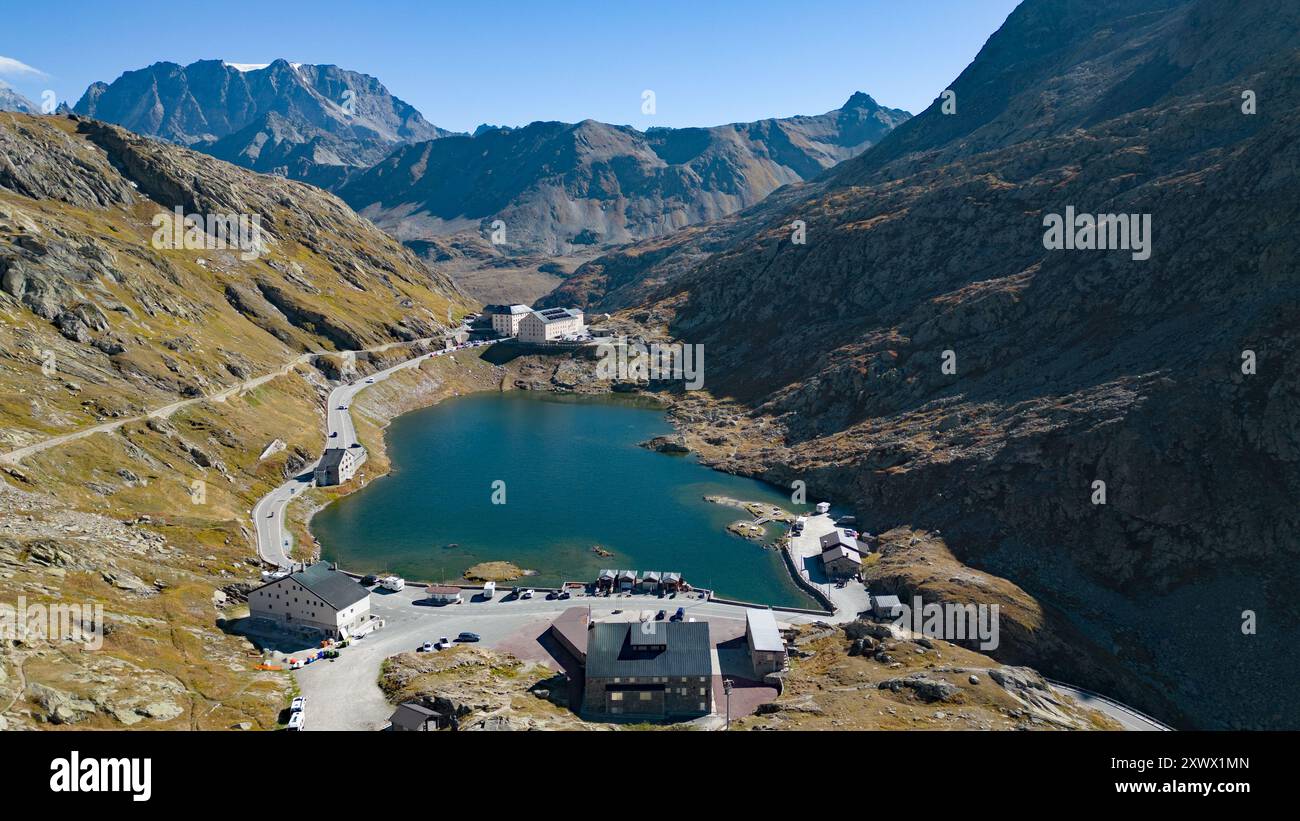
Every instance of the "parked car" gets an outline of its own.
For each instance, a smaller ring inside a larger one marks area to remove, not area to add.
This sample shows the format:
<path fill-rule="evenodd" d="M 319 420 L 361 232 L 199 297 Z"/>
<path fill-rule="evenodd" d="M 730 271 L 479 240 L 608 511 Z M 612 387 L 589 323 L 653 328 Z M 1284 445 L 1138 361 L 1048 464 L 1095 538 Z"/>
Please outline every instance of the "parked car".
<path fill-rule="evenodd" d="M 291 658 L 289 661 L 289 667 L 291 670 L 295 669 L 299 669 L 303 667 L 304 663 L 301 659 Z"/>
<path fill-rule="evenodd" d="M 560 597 L 558 591 L 549 591 L 546 596 L 546 600 L 554 600 Z"/>
<path fill-rule="evenodd" d="M 287 729 L 293 731 L 302 731 L 304 728 L 304 712 L 296 712 L 291 714 L 288 723 Z"/>
<path fill-rule="evenodd" d="M 338 432 L 336 431 L 332 431 L 329 436 L 329 438 L 337 438 L 338 434 Z"/>
<path fill-rule="evenodd" d="M 480 641 L 480 636 L 475 633 L 466 631 L 459 634 L 457 638 L 457 642 L 476 642 Z"/>
<path fill-rule="evenodd" d="M 374 384 L 375 380 L 372 378 L 367 378 L 366 380 L 366 384 Z"/>
<path fill-rule="evenodd" d="M 666 611 L 660 608 L 654 617 L 656 621 L 664 620 L 667 615 Z"/>
<path fill-rule="evenodd" d="M 360 583 L 364 586 L 368 587 L 374 585 L 379 582 L 379 576 L 372 574 L 370 574 L 363 577 Z"/>
<path fill-rule="evenodd" d="M 404 589 L 405 583 L 403 578 L 395 576 L 388 576 L 381 580 L 380 584 L 383 588 L 392 592 L 399 592 Z"/>
<path fill-rule="evenodd" d="M 671 618 L 672 621 L 681 621 L 685 615 L 685 611 L 683 607 L 679 607 Z"/>
<path fill-rule="evenodd" d="M 427 641 L 417 648 L 417 652 L 431 652 L 434 650 L 434 646 L 433 642 Z"/>
<path fill-rule="evenodd" d="M 527 589 L 522 592 L 519 596 L 519 598 L 524 599 L 532 599 L 535 594 L 535 590 L 531 589 Z"/>
<path fill-rule="evenodd" d="M 562 600 L 566 600 L 571 598 L 571 593 L 568 589 L 559 591 L 559 592 L 557 597 Z"/>
<path fill-rule="evenodd" d="M 439 650 L 446 649 L 452 646 L 453 643 L 449 637 L 442 636 L 435 646 L 435 649 Z"/>
<path fill-rule="evenodd" d="M 291 705 L 291 712 L 300 712 L 304 710 L 305 706 L 305 697 L 301 696 L 293 698 Z"/>

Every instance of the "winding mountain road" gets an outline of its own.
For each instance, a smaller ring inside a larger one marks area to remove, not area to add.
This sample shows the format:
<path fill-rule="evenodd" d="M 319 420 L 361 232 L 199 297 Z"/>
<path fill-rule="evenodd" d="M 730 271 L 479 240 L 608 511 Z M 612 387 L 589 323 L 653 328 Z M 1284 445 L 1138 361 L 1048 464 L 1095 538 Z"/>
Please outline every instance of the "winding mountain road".
<path fill-rule="evenodd" d="M 389 343 L 384 345 L 353 351 L 325 351 L 307 352 L 289 361 L 276 370 L 220 390 L 189 399 L 176 401 L 136 416 L 119 419 L 48 438 L 38 442 L 0 454 L 0 463 L 16 465 L 29 456 L 61 445 L 97 434 L 112 432 L 129 423 L 145 421 L 151 418 L 166 419 L 181 409 L 205 402 L 223 402 L 230 397 L 256 388 L 272 380 L 288 374 L 294 368 L 309 361 L 315 356 L 382 352 L 398 346 L 431 342 L 433 338 L 424 338 L 415 340 Z"/>
<path fill-rule="evenodd" d="M 292 499 L 314 483 L 314 471 L 319 459 L 304 467 L 300 473 L 275 489 L 259 500 L 250 513 L 255 525 L 258 553 L 262 560 L 281 569 L 288 569 L 292 563 L 289 557 L 291 544 L 283 523 L 285 509 Z M 440 356 L 470 347 L 475 343 L 466 343 L 452 348 L 426 353 L 356 381 L 335 387 L 328 396 L 325 448 L 348 448 L 358 443 L 350 412 L 351 402 L 360 391 L 402 370 L 416 367 L 425 358 Z"/>

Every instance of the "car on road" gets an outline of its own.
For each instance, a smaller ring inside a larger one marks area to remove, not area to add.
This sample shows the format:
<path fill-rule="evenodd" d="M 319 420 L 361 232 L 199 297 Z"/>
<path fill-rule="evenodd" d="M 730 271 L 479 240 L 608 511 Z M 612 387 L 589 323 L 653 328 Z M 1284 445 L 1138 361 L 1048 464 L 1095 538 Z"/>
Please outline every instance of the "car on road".
<path fill-rule="evenodd" d="M 347 405 L 339 405 L 337 409 L 340 410 L 345 410 L 349 409 Z"/>
<path fill-rule="evenodd" d="M 435 649 L 440 650 L 449 648 L 454 644 L 448 636 L 443 636 L 435 645 Z"/>
<path fill-rule="evenodd" d="M 434 649 L 434 643 L 426 641 L 418 648 L 417 647 L 417 652 L 432 652 Z"/>
<path fill-rule="evenodd" d="M 305 708 L 305 697 L 301 696 L 293 698 L 291 705 L 291 713 L 296 712 L 302 712 Z"/>
<path fill-rule="evenodd" d="M 660 609 L 654 617 L 656 621 L 664 620 L 667 616 L 666 610 Z"/>
<path fill-rule="evenodd" d="M 295 712 L 291 714 L 288 723 L 287 730 L 296 731 L 302 731 L 304 728 L 304 712 Z"/>
<path fill-rule="evenodd" d="M 520 593 L 519 598 L 522 599 L 532 599 L 535 594 L 535 590 L 531 589 L 527 589 Z"/>
<path fill-rule="evenodd" d="M 368 384 L 374 384 L 375 381 L 374 378 L 369 378 L 365 380 L 367 385 Z"/>
<path fill-rule="evenodd" d="M 624 610 L 620 609 L 614 609 L 610 611 L 612 615 L 622 614 Z"/>
<path fill-rule="evenodd" d="M 571 598 L 571 593 L 567 589 L 559 591 L 557 598 L 562 600 L 566 600 Z"/>
<path fill-rule="evenodd" d="M 338 432 L 337 431 L 333 431 L 329 434 L 329 438 L 337 438 L 338 434 Z"/>
<path fill-rule="evenodd" d="M 374 585 L 379 582 L 379 576 L 371 574 L 363 577 L 360 583 L 364 586 L 368 587 Z"/>
<path fill-rule="evenodd" d="M 480 636 L 475 633 L 466 631 L 459 634 L 456 640 L 459 642 L 464 642 L 471 643 L 480 641 Z"/>
<path fill-rule="evenodd" d="M 679 607 L 671 618 L 670 621 L 681 621 L 685 615 L 685 611 L 683 607 Z"/>

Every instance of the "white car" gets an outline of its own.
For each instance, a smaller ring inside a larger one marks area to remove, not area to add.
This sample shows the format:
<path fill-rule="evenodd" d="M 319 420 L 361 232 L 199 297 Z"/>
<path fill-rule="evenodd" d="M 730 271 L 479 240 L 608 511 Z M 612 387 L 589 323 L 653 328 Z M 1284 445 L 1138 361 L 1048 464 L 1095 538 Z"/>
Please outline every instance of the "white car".
<path fill-rule="evenodd" d="M 300 696 L 294 698 L 291 704 L 291 713 L 302 712 L 305 708 L 305 697 Z"/>
<path fill-rule="evenodd" d="M 434 642 L 425 642 L 419 649 L 418 647 L 419 652 L 432 652 L 435 648 Z"/>
<path fill-rule="evenodd" d="M 434 645 L 436 650 L 442 650 L 451 647 L 453 644 L 449 637 L 444 636 Z"/>
<path fill-rule="evenodd" d="M 304 719 L 304 712 L 294 712 L 289 719 L 287 729 L 293 731 L 300 731 L 304 729 L 305 720 Z"/>
<path fill-rule="evenodd" d="M 368 378 L 365 380 L 366 384 L 374 384 L 375 380 L 372 378 Z"/>
<path fill-rule="evenodd" d="M 532 599 L 535 594 L 535 590 L 531 589 L 527 589 L 520 594 L 519 599 Z"/>

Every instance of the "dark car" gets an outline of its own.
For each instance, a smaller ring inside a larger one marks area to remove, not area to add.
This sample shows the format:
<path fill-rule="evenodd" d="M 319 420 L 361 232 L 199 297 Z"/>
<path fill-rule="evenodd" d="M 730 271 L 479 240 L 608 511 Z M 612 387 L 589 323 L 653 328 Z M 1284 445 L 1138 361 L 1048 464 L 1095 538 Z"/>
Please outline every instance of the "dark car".
<path fill-rule="evenodd" d="M 661 609 L 657 613 L 655 617 L 656 621 L 665 619 L 667 615 L 666 611 Z"/>
<path fill-rule="evenodd" d="M 685 615 L 685 612 L 683 607 L 679 607 L 671 618 L 670 621 L 682 621 Z"/>
<path fill-rule="evenodd" d="M 361 584 L 364 586 L 371 586 L 377 583 L 380 578 L 376 575 L 365 575 L 361 580 Z"/>
<path fill-rule="evenodd" d="M 461 632 L 456 639 L 459 642 L 476 642 L 480 641 L 480 637 L 478 634 L 471 632 Z"/>

